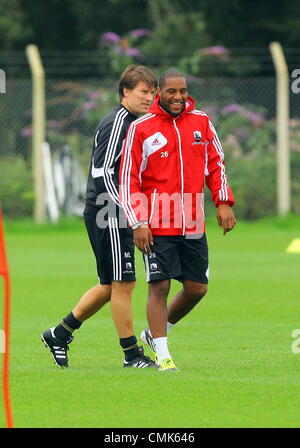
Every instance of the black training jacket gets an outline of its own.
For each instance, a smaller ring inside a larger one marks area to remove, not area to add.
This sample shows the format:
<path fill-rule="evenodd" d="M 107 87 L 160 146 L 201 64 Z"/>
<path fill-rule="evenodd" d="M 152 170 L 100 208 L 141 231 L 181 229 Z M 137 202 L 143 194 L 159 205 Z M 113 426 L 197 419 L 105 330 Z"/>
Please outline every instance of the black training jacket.
<path fill-rule="evenodd" d="M 112 110 L 109 114 L 104 117 L 96 131 L 94 139 L 86 192 L 86 196 L 84 214 L 95 215 L 99 209 L 96 204 L 97 197 L 101 193 L 108 193 L 111 199 L 119 205 L 119 185 L 118 174 L 123 142 L 125 138 L 127 130 L 132 121 L 138 119 L 123 106 L 120 105 Z"/>

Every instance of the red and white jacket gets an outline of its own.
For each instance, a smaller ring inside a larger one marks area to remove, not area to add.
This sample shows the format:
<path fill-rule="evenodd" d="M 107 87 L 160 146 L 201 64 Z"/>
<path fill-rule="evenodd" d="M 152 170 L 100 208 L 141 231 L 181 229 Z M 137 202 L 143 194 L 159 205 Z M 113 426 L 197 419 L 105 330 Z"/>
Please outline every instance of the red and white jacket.
<path fill-rule="evenodd" d="M 168 113 L 160 107 L 158 94 L 148 113 L 130 124 L 123 147 L 119 176 L 120 184 L 120 201 L 122 205 L 130 226 L 134 228 L 144 221 L 148 223 L 154 235 L 183 235 L 204 232 L 203 192 L 205 181 L 212 194 L 212 198 L 216 206 L 223 202 L 233 207 L 234 198 L 226 178 L 223 150 L 214 127 L 205 113 L 195 109 L 193 97 L 189 97 L 186 103 L 184 111 L 176 117 Z"/>

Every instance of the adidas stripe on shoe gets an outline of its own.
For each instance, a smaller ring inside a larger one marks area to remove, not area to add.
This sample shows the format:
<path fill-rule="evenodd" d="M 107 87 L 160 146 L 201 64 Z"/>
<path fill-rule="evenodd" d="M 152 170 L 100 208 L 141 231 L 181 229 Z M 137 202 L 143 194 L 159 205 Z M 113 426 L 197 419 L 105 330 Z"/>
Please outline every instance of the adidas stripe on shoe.
<path fill-rule="evenodd" d="M 55 337 L 54 332 L 55 327 L 52 327 L 41 334 L 41 339 L 45 346 L 45 347 L 49 348 L 53 357 L 55 365 L 59 367 L 69 367 L 68 363 L 68 359 L 67 352 L 69 349 L 69 345 L 75 337 L 71 336 L 66 342 L 62 341 Z"/>
<path fill-rule="evenodd" d="M 139 347 L 140 356 L 137 357 L 130 361 L 128 361 L 124 360 L 123 367 L 126 368 L 130 367 L 137 368 L 144 368 L 153 367 L 157 368 L 157 364 L 147 356 L 144 355 L 144 351 L 142 347 Z"/>

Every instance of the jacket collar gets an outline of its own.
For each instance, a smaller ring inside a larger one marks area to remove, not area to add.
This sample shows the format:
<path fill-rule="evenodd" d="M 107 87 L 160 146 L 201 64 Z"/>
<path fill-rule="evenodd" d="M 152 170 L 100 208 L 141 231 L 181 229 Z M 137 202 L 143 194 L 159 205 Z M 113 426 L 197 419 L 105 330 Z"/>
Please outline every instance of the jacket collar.
<path fill-rule="evenodd" d="M 171 119 L 178 118 L 164 110 L 164 109 L 160 106 L 159 101 L 160 98 L 157 92 L 153 104 L 150 108 L 149 112 L 155 114 L 159 115 L 163 118 L 167 119 Z M 195 109 L 195 100 L 190 96 L 189 95 L 185 104 L 185 108 L 178 117 L 184 116 L 186 113 L 191 111 Z"/>
<path fill-rule="evenodd" d="M 120 103 L 118 107 L 116 108 L 119 110 L 123 109 L 127 111 L 130 118 L 132 118 L 134 120 L 138 118 L 138 116 L 137 116 L 128 110 L 124 105 Z"/>

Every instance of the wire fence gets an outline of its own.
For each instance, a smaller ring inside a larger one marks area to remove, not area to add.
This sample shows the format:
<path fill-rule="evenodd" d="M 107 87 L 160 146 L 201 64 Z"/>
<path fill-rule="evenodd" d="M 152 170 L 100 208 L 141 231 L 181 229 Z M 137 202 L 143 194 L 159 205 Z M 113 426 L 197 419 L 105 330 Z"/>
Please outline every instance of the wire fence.
<path fill-rule="evenodd" d="M 111 66 L 111 56 L 102 47 L 94 50 L 89 49 L 81 50 L 64 50 L 66 51 L 40 49 L 41 54 L 47 77 L 60 79 L 66 76 L 71 79 L 81 78 L 82 79 L 89 79 L 93 77 L 104 78 L 110 76 Z M 262 47 L 232 48 L 228 49 L 230 54 L 228 61 L 224 65 L 224 59 L 215 57 L 210 58 L 201 63 L 200 73 L 202 69 L 207 75 L 211 74 L 212 77 L 224 75 L 224 69 L 228 75 L 230 72 L 234 78 L 238 74 L 245 76 L 274 76 L 274 66 L 268 46 Z M 0 49 L 0 67 L 4 68 L 9 78 L 24 77 L 30 76 L 28 63 L 25 52 L 21 50 L 4 51 Z M 192 48 L 186 48 L 184 55 L 178 54 L 178 50 L 174 48 L 173 53 L 161 55 L 155 52 L 143 56 L 136 61 L 149 66 L 160 71 L 163 66 L 171 67 L 178 65 L 178 61 L 184 57 L 190 57 L 194 54 Z M 300 67 L 300 48 L 288 48 L 284 47 L 284 52 L 288 67 L 291 72 Z"/>
<path fill-rule="evenodd" d="M 191 76 L 188 78 L 191 96 L 195 97 L 197 108 L 205 111 L 214 123 L 224 148 L 229 182 L 234 192 L 236 200 L 236 214 L 241 219 L 255 219 L 263 216 L 276 214 L 276 131 L 275 126 L 276 104 L 276 86 L 274 76 L 243 78 L 209 78 L 200 80 Z M 60 213 L 81 214 L 84 197 L 85 185 L 95 129 L 103 116 L 118 103 L 117 88 L 117 80 L 85 79 L 48 79 L 46 81 L 46 114 L 47 120 L 46 139 L 50 146 L 55 192 Z M 7 79 L 6 94 L 0 94 L 0 200 L 5 215 L 13 218 L 32 216 L 34 199 L 32 168 L 32 88 L 30 79 Z M 291 113 L 290 126 L 292 211 L 300 214 L 300 93 L 296 94 L 290 89 L 290 107 Z M 206 211 L 208 215 L 215 212 L 208 192 L 206 192 Z"/>

